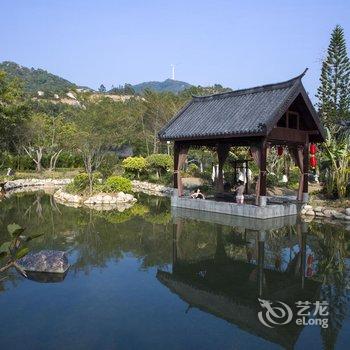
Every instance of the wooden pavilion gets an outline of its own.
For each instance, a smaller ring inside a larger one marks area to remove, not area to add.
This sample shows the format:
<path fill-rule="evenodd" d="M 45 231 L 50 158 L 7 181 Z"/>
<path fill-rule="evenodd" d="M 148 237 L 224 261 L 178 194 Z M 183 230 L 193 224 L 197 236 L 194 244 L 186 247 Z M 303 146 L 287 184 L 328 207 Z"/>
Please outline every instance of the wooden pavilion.
<path fill-rule="evenodd" d="M 324 142 L 325 134 L 319 118 L 301 82 L 306 70 L 302 74 L 288 81 L 245 89 L 206 96 L 194 96 L 159 133 L 160 141 L 174 141 L 174 186 L 179 197 L 183 197 L 183 188 L 180 174 L 180 170 L 184 164 L 190 147 L 206 146 L 215 149 L 218 155 L 219 170 L 218 175 L 218 191 L 223 191 L 223 166 L 228 155 L 230 147 L 241 146 L 250 147 L 252 156 L 260 170 L 256 193 L 257 205 L 266 207 L 266 166 L 267 152 L 271 146 L 279 146 L 288 147 L 289 152 L 293 155 L 301 174 L 297 200 L 306 202 L 308 198 L 309 143 Z"/>

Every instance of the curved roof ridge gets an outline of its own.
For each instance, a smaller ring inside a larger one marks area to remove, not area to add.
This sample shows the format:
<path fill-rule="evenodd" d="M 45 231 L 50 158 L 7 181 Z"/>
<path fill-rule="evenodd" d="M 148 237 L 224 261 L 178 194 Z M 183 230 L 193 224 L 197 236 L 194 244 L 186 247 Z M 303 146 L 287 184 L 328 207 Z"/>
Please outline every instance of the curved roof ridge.
<path fill-rule="evenodd" d="M 287 88 L 293 85 L 296 81 L 301 79 L 307 72 L 308 68 L 306 68 L 301 74 L 286 81 L 281 82 L 277 83 L 267 84 L 253 87 L 225 92 L 207 95 L 199 96 L 201 95 L 192 95 L 193 101 L 200 101 L 218 98 L 223 98 L 233 96 L 250 94 L 257 93 L 270 90 Z"/>

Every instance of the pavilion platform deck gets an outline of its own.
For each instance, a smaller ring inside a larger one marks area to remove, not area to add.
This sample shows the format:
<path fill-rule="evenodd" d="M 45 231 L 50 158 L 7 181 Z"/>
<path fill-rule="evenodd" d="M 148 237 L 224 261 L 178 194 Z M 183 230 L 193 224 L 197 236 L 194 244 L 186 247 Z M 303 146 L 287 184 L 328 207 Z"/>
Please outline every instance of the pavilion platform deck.
<path fill-rule="evenodd" d="M 259 206 L 252 204 L 238 204 L 233 202 L 210 199 L 195 199 L 188 197 L 178 197 L 176 194 L 171 197 L 171 206 L 177 208 L 181 208 L 194 210 L 204 212 L 217 213 L 248 218 L 260 219 L 261 220 L 288 216 L 297 215 L 298 211 L 298 205 L 292 200 L 288 200 L 284 197 L 279 198 L 275 197 L 271 198 L 269 203 L 269 198 L 266 206 Z M 279 199 L 281 203 L 278 203 Z"/>
<path fill-rule="evenodd" d="M 198 210 L 172 206 L 171 209 L 172 216 L 174 219 L 178 218 L 185 219 L 189 219 L 203 221 L 210 223 L 215 223 L 217 224 L 235 227 L 242 227 L 246 229 L 261 231 L 262 230 L 268 230 L 281 228 L 287 226 L 295 225 L 297 221 L 297 215 L 281 216 L 272 218 L 264 219 L 260 219 L 248 217 L 229 215 L 223 213 Z"/>

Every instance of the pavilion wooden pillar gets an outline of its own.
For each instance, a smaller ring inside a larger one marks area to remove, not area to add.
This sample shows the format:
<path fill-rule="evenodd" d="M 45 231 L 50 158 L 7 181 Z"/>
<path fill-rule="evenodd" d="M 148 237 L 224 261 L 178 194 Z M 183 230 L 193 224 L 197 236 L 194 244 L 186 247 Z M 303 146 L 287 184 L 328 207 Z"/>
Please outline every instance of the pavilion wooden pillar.
<path fill-rule="evenodd" d="M 173 185 L 174 189 L 178 189 L 178 180 L 177 171 L 179 162 L 180 144 L 177 142 L 175 142 L 174 145 L 174 153 L 173 151 L 174 157 L 174 166 L 173 181 Z"/>
<path fill-rule="evenodd" d="M 218 144 L 217 148 L 218 160 L 219 164 L 218 171 L 218 176 L 217 191 L 222 193 L 223 191 L 224 193 L 223 174 L 223 167 L 225 162 L 228 155 L 229 150 L 229 146 L 225 144 Z"/>
<path fill-rule="evenodd" d="M 261 143 L 260 148 L 260 164 L 259 185 L 259 197 L 258 195 L 259 201 L 259 206 L 266 206 L 267 202 L 266 195 L 266 187 L 267 183 L 266 178 L 266 169 L 267 149 L 267 143 L 265 138 Z"/>
<path fill-rule="evenodd" d="M 174 145 L 174 177 L 173 179 L 174 183 L 174 187 L 177 191 L 177 194 L 180 198 L 183 194 L 183 184 L 182 184 L 180 171 L 186 160 L 189 147 L 188 145 L 177 142 L 175 142 Z"/>
<path fill-rule="evenodd" d="M 308 136 L 304 146 L 303 153 L 303 188 L 302 201 L 303 203 L 307 203 L 309 199 L 308 190 L 308 184 L 309 164 L 309 143 Z"/>

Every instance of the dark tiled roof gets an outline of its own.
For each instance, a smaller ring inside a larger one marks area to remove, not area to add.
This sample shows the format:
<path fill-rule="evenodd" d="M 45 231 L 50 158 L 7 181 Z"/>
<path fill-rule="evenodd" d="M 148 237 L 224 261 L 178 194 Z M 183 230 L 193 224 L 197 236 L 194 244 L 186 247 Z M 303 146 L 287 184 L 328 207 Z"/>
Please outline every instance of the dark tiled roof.
<path fill-rule="evenodd" d="M 273 126 L 277 116 L 282 115 L 303 87 L 301 81 L 303 74 L 285 82 L 229 92 L 207 96 L 194 96 L 192 100 L 160 131 L 159 136 L 160 140 L 170 140 L 212 137 L 216 136 L 259 135 L 266 135 Z"/>

